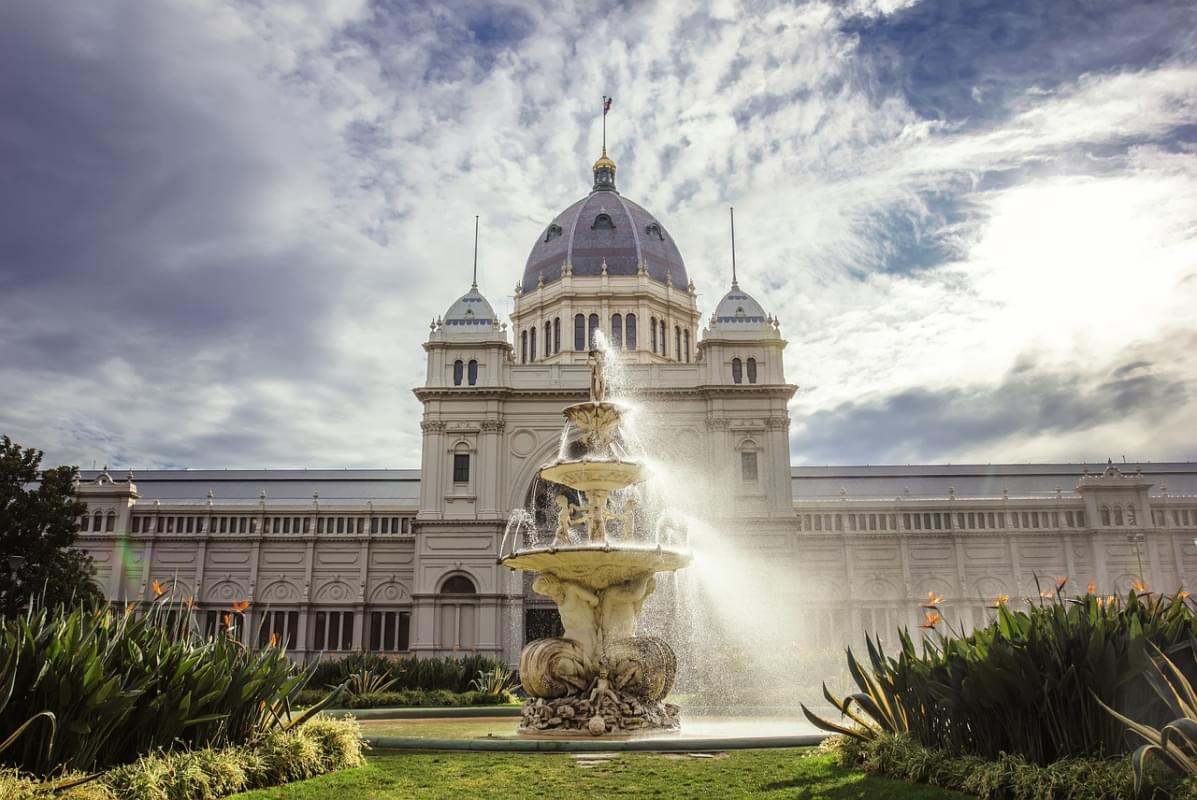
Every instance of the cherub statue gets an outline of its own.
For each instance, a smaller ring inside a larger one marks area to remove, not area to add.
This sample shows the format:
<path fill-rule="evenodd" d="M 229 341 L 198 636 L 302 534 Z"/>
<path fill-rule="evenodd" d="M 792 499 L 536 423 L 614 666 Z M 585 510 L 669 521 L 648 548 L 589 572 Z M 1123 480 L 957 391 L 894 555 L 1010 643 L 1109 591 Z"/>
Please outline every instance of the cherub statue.
<path fill-rule="evenodd" d="M 577 642 L 588 657 L 595 657 L 600 652 L 597 613 L 600 601 L 595 593 L 575 582 L 563 580 L 549 573 L 540 573 L 532 583 L 533 591 L 551 598 L 557 606 L 564 630 L 564 636 Z"/>
<path fill-rule="evenodd" d="M 647 597 L 655 590 L 655 577 L 651 574 L 646 574 L 625 583 L 614 585 L 602 591 L 601 606 L 601 625 L 604 641 L 609 643 L 635 635 L 637 618 Z"/>
<path fill-rule="evenodd" d="M 558 512 L 557 528 L 552 544 L 554 548 L 571 542 L 571 527 L 581 521 L 575 514 L 580 511 L 580 507 L 570 501 L 566 494 L 557 494 L 554 499 Z"/>
<path fill-rule="evenodd" d="M 629 497 L 625 502 L 622 511 L 622 519 L 621 538 L 627 541 L 633 539 L 635 527 L 635 513 L 638 505 L 635 498 Z"/>

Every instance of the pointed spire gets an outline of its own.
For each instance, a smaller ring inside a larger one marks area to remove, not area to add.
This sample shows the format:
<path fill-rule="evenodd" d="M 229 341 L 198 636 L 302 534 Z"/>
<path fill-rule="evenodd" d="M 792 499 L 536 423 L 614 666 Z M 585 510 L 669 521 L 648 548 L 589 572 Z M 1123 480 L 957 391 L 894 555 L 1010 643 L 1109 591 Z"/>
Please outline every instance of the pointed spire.
<path fill-rule="evenodd" d="M 731 234 L 731 247 L 732 269 L 732 288 L 738 288 L 736 269 L 735 239 L 734 230 L 734 207 L 729 207 Z"/>
<path fill-rule="evenodd" d="M 478 243 L 479 219 L 478 215 L 475 216 L 475 231 L 472 284 L 471 288 L 476 291 L 477 289 L 477 265 Z"/>
<path fill-rule="evenodd" d="M 606 145 L 606 118 L 611 106 L 612 98 L 604 95 L 603 100 L 602 127 L 602 154 L 593 167 L 594 180 L 593 191 L 604 190 L 615 191 L 615 180 L 616 164 L 607 156 Z"/>

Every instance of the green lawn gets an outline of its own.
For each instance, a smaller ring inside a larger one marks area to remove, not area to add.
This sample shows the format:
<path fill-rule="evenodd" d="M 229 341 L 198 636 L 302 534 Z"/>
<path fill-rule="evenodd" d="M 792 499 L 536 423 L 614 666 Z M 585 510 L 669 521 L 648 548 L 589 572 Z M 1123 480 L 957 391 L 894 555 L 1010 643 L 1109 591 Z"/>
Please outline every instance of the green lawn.
<path fill-rule="evenodd" d="M 809 750 L 739 750 L 702 758 L 686 755 L 623 753 L 595 761 L 595 754 L 435 753 L 374 754 L 367 765 L 295 784 L 236 795 L 244 800 L 272 800 L 276 798 L 358 800 L 436 799 L 469 800 L 475 798 L 530 799 L 587 797 L 750 798 L 893 798 L 897 800 L 941 800 L 965 797 L 952 792 L 870 776 L 836 767 L 834 757 Z"/>

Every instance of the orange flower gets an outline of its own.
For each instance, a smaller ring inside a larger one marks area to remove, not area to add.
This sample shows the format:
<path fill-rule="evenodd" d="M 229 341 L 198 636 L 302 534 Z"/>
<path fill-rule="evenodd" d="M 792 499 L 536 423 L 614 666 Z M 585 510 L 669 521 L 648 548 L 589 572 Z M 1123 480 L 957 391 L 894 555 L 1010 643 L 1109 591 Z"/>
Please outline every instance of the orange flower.
<path fill-rule="evenodd" d="M 270 646 L 275 648 L 278 644 L 278 637 L 277 633 L 272 632 L 270 638 Z"/>
<path fill-rule="evenodd" d="M 1187 600 L 1190 596 L 1190 592 L 1185 590 L 1181 590 L 1177 592 L 1177 597 L 1181 600 Z"/>
<path fill-rule="evenodd" d="M 151 588 L 155 595 L 160 596 L 165 594 L 165 590 L 161 582 L 156 579 L 151 582 Z"/>
<path fill-rule="evenodd" d="M 990 606 L 990 607 L 995 609 L 1005 605 L 1009 602 L 1009 596 L 1005 594 L 1000 594 L 995 598 L 994 605 Z"/>
<path fill-rule="evenodd" d="M 126 614 L 130 614 L 135 610 L 136 604 L 132 602 L 128 602 L 126 606 L 125 611 Z"/>
<path fill-rule="evenodd" d="M 223 622 L 226 629 L 232 630 L 233 626 L 233 615 L 230 613 L 225 613 L 223 616 Z"/>
<path fill-rule="evenodd" d="M 1068 578 L 1065 576 L 1057 576 L 1055 580 L 1056 580 L 1056 587 L 1057 591 L 1061 590 L 1068 582 Z"/>
<path fill-rule="evenodd" d="M 1133 588 L 1135 592 L 1143 594 L 1151 594 L 1148 588 L 1144 582 L 1140 580 L 1136 580 L 1133 584 Z"/>
<path fill-rule="evenodd" d="M 184 605 L 189 609 L 194 608 L 196 602 L 194 597 L 189 597 L 184 600 Z"/>
<path fill-rule="evenodd" d="M 1055 593 L 1049 590 L 1045 591 L 1041 591 L 1040 594 L 1041 599 L 1047 600 L 1052 599 L 1055 595 Z"/>
<path fill-rule="evenodd" d="M 1087 594 L 1092 595 L 1096 595 L 1097 589 L 1095 581 L 1090 581 L 1087 586 Z"/>
<path fill-rule="evenodd" d="M 247 601 L 239 601 L 232 604 L 231 608 L 234 612 L 241 613 L 245 611 L 250 607 L 250 603 Z"/>
<path fill-rule="evenodd" d="M 935 593 L 934 591 L 929 591 L 927 601 L 922 607 L 925 608 L 933 608 L 944 602 L 944 597 Z"/>
<path fill-rule="evenodd" d="M 933 610 L 925 612 L 925 622 L 919 626 L 920 628 L 929 629 L 934 629 L 936 625 L 942 621 L 942 617 L 939 612 Z"/>

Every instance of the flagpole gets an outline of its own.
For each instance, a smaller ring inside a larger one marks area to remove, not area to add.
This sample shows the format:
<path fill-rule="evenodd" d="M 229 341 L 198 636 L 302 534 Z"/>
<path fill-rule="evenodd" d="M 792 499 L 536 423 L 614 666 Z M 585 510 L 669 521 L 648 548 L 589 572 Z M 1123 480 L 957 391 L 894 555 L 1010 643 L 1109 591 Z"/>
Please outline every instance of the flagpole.
<path fill-rule="evenodd" d="M 474 247 L 473 270 L 473 275 L 472 288 L 477 289 L 477 264 L 478 242 L 478 234 L 479 216 L 476 214 L 475 221 L 475 236 Z"/>
<path fill-rule="evenodd" d="M 734 226 L 734 207 L 729 207 L 731 234 L 731 249 L 733 276 L 732 287 L 737 286 L 736 265 Z"/>
<path fill-rule="evenodd" d="M 603 96 L 602 128 L 602 154 L 606 157 L 606 119 L 607 113 L 606 104 L 607 100 L 606 96 Z"/>

